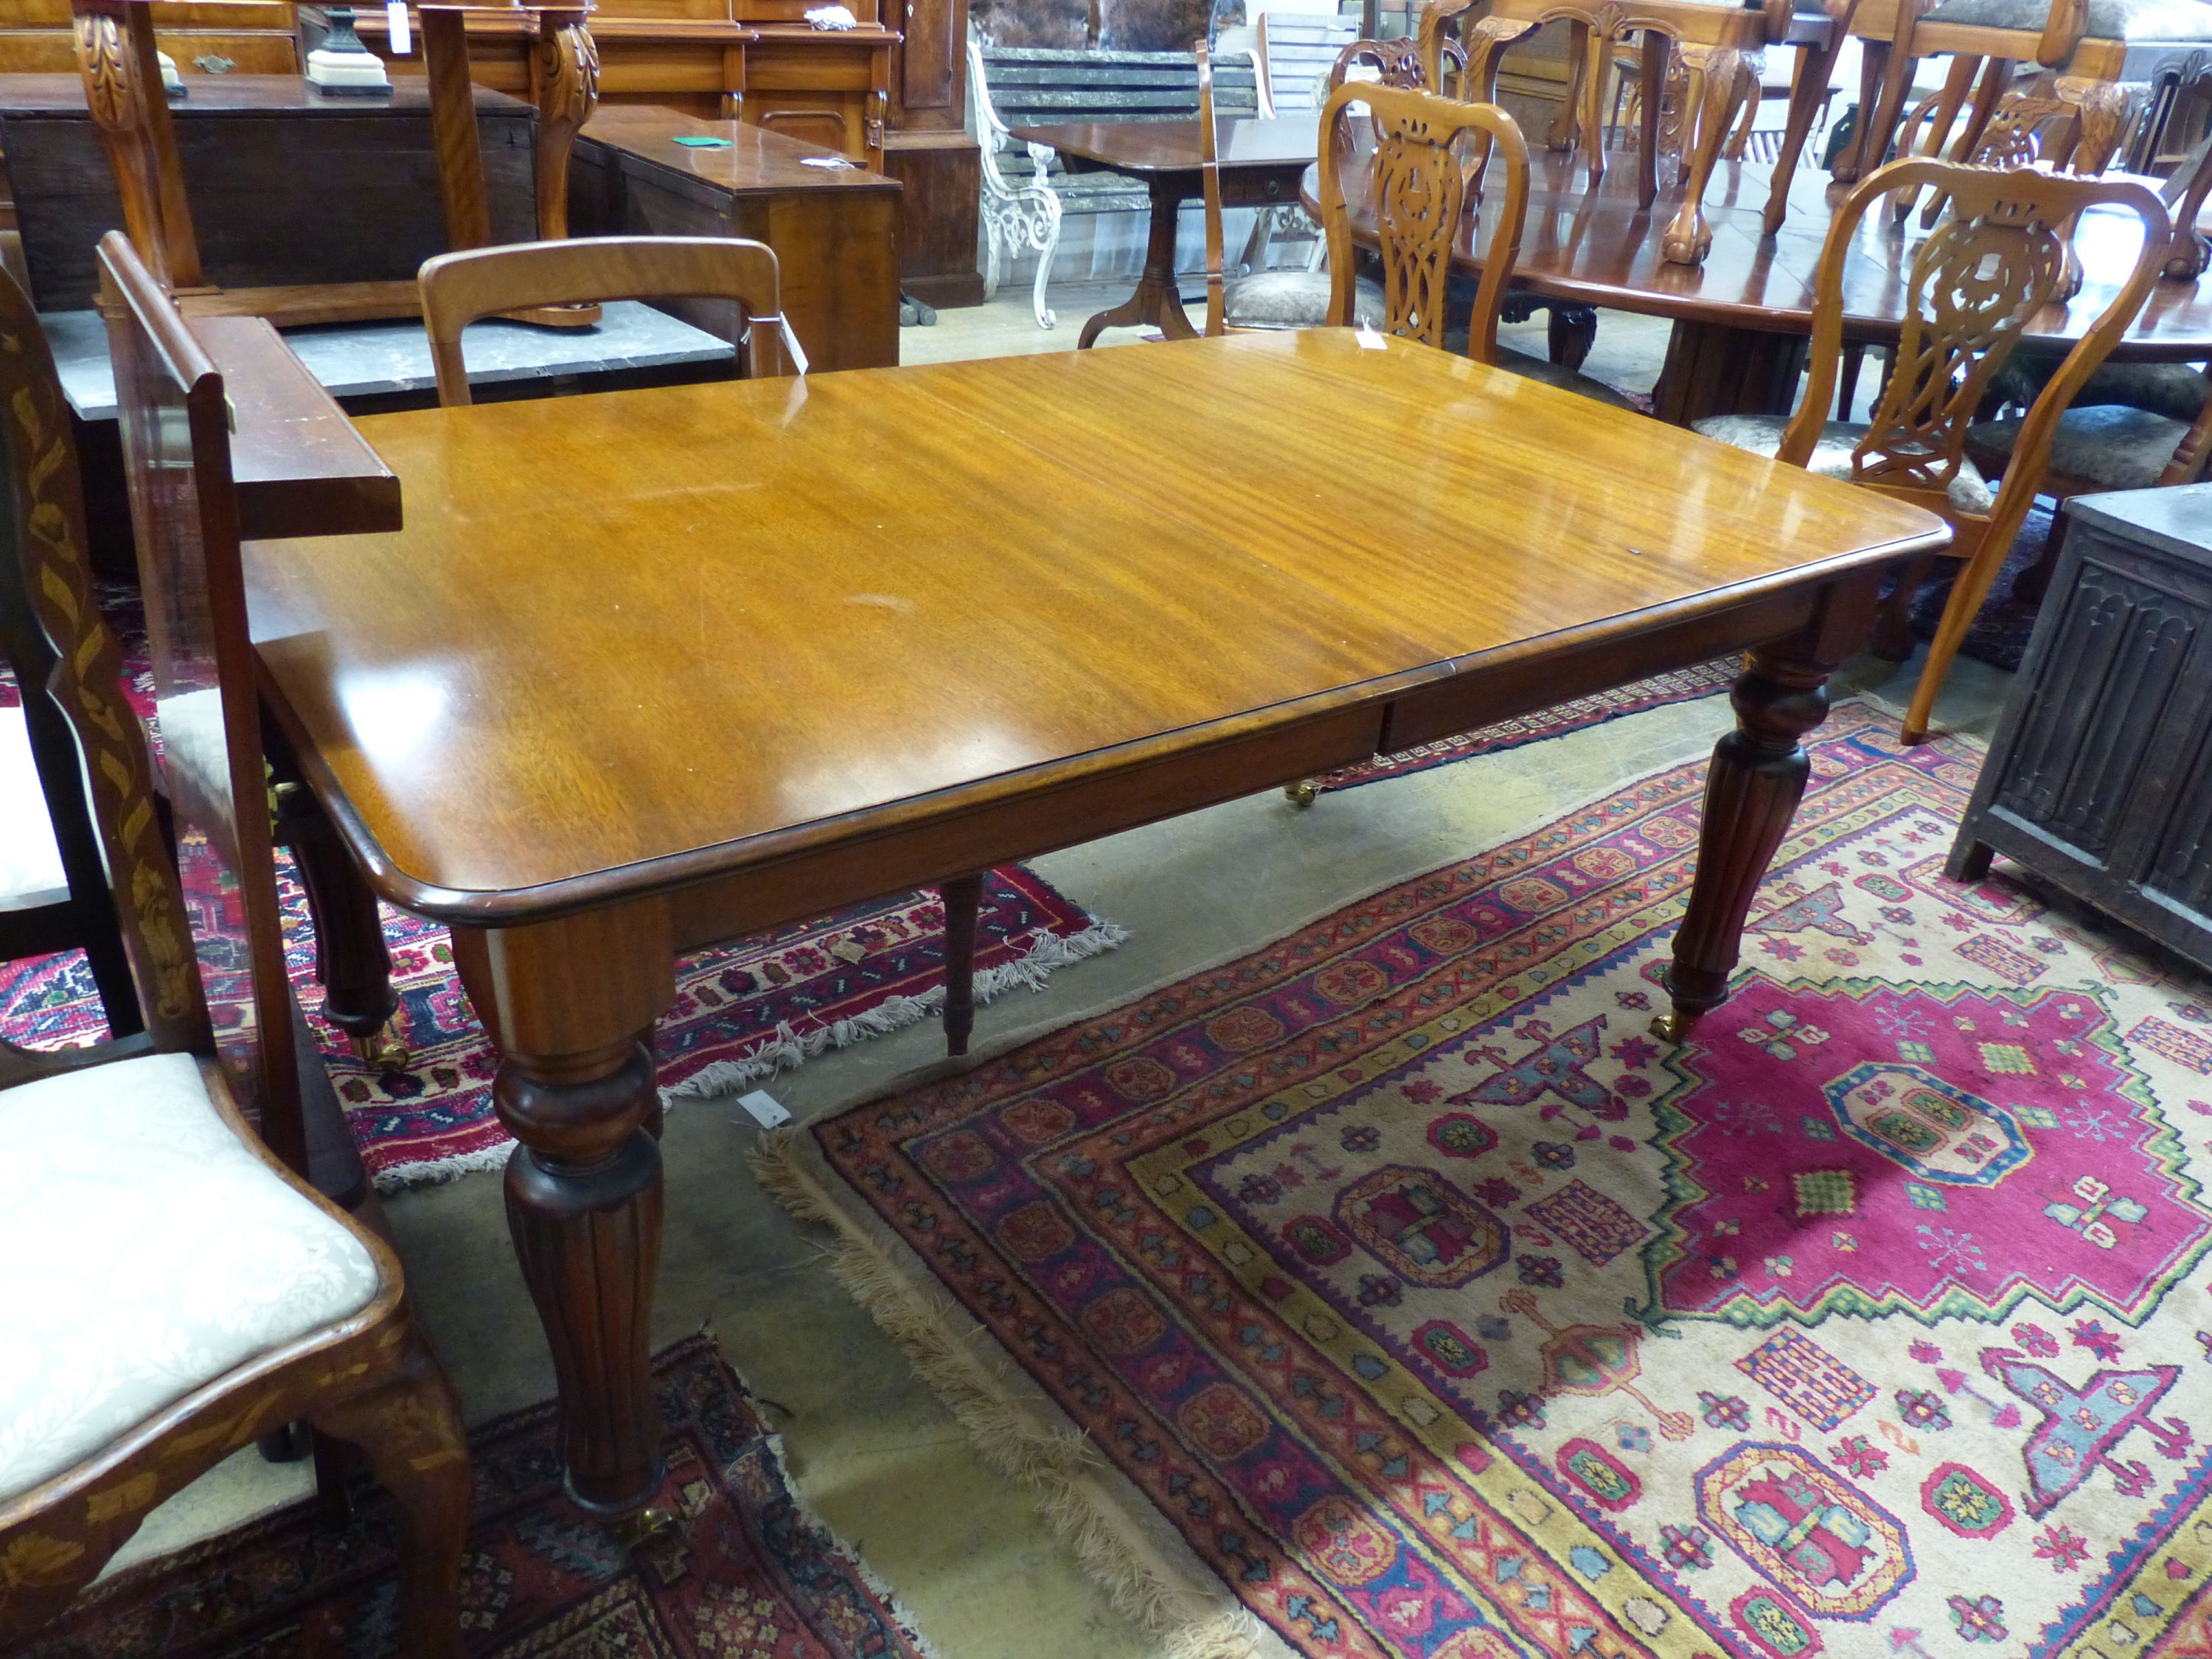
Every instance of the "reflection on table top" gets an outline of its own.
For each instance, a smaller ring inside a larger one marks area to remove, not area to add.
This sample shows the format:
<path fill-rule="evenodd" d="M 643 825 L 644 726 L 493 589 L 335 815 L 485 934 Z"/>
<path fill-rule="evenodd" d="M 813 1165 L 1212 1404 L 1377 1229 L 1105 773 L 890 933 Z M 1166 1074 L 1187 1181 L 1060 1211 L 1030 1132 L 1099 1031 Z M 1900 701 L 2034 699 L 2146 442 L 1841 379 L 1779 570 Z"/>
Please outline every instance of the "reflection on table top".
<path fill-rule="evenodd" d="M 1762 238 L 1760 223 L 1772 173 L 1766 163 L 1723 161 L 1716 167 L 1704 204 L 1715 234 L 1711 250 L 1702 267 L 1669 264 L 1660 257 L 1660 234 L 1680 198 L 1679 188 L 1663 187 L 1650 210 L 1638 209 L 1635 152 L 1612 151 L 1605 178 L 1594 191 L 1573 157 L 1540 150 L 1534 153 L 1529 212 L 1515 271 L 1516 283 L 1553 297 L 1681 319 L 1778 332 L 1808 332 L 1817 264 L 1840 188 L 1820 169 L 1801 167 L 1793 183 L 1787 220 L 1773 240 Z M 1917 210 L 1899 228 L 1884 210 L 1869 213 L 1852 250 L 1844 278 L 1848 334 L 1876 340 L 1896 336 L 1910 255 L 1923 236 Z M 2048 307 L 2030 326 L 2031 335 L 2076 337 L 2116 293 L 2136 259 L 2141 232 L 2130 215 L 2100 211 L 2086 216 L 2076 243 L 2086 274 L 2082 289 L 2069 306 Z M 2198 361 L 2212 356 L 2212 278 L 2192 283 L 2161 282 L 2116 355 L 2122 357 Z M 1373 240 L 1369 170 L 1352 167 L 1344 175 L 1356 235 Z M 1468 250 L 1487 240 L 1487 227 L 1470 224 L 1462 233 L 1455 261 L 1472 269 L 1479 263 Z M 1309 208 L 1316 202 L 1314 173 L 1309 171 L 1303 189 Z"/>
<path fill-rule="evenodd" d="M 1200 166 L 1198 124 L 1193 118 L 1119 122 L 1111 121 L 1019 126 L 1011 129 L 1015 140 L 1043 143 L 1069 157 L 1130 173 L 1196 172 Z M 1318 117 L 1310 112 L 1292 116 L 1223 118 L 1217 120 L 1218 164 L 1226 169 L 1243 166 L 1284 166 L 1313 162 L 1317 154 Z"/>
<path fill-rule="evenodd" d="M 854 814 L 894 823 L 951 817 L 1023 773 L 1025 787 L 1308 720 L 1489 662 L 1710 613 L 1944 536 L 1930 514 L 1424 347 L 1330 330 L 747 383 L 729 382 L 368 416 L 357 425 L 406 489 L 406 526 L 398 533 L 252 545 L 246 553 L 253 634 L 288 722 L 323 759 L 379 859 L 369 875 L 386 896 L 430 914 L 486 919 L 668 885 L 667 859 L 706 877 L 855 835 Z"/>

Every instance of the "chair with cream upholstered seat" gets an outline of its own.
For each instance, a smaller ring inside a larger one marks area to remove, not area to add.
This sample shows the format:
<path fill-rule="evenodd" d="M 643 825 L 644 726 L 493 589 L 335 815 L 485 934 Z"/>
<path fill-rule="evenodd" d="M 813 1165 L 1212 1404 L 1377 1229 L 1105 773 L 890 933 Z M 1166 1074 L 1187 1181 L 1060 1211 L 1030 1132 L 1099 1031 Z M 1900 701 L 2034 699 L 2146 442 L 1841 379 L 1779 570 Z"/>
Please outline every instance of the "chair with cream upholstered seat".
<path fill-rule="evenodd" d="M 125 237 L 111 231 L 100 250 L 136 530 L 148 586 L 176 853 L 161 830 L 145 734 L 118 688 L 119 654 L 91 601 L 78 471 L 60 386 L 30 302 L 0 275 L 0 390 L 10 411 L 3 445 L 12 501 L 0 524 L 0 581 L 22 585 L 57 663 L 49 689 L 77 740 L 147 1031 L 91 1048 L 38 1054 L 0 1044 L 0 1647 L 9 1650 L 70 1601 L 156 1504 L 266 1431 L 300 1419 L 361 1449 L 402 1511 L 400 1640 L 410 1655 L 459 1659 L 458 1572 L 471 1493 L 466 1451 L 449 1385 L 410 1325 L 399 1261 L 385 1242 L 308 1187 L 249 647 L 238 592 L 239 556 L 222 383 Z"/>
<path fill-rule="evenodd" d="M 2138 181 L 2093 179 L 2021 168 L 1999 172 L 1912 157 L 1887 164 L 1856 184 L 1836 210 L 1817 271 L 1808 387 L 1792 417 L 1718 417 L 1695 423 L 1702 434 L 1906 500 L 1940 514 L 1954 531 L 1949 555 L 1962 561 L 1903 726 L 1908 743 L 1923 739 L 1936 694 L 2031 506 L 2038 477 L 2061 413 L 2124 334 L 2156 283 L 2167 237 L 2167 218 L 2155 195 Z M 2143 225 L 2142 252 L 2128 282 L 2074 347 L 2035 401 L 2020 432 L 2014 467 L 1994 491 L 1966 454 L 1968 431 L 1992 381 L 2020 341 L 2029 319 L 2058 292 L 2069 265 L 2066 230 L 2083 210 L 2104 205 L 2135 214 Z M 1946 198 L 1946 212 L 1915 253 L 1907 279 L 1901 335 L 1887 385 L 1868 424 L 1830 421 L 1842 348 L 1844 269 L 1863 216 L 1898 191 L 1913 194 L 1931 185 Z M 1893 615 L 1909 604 L 1920 570 L 1907 570 L 1891 600 Z"/>

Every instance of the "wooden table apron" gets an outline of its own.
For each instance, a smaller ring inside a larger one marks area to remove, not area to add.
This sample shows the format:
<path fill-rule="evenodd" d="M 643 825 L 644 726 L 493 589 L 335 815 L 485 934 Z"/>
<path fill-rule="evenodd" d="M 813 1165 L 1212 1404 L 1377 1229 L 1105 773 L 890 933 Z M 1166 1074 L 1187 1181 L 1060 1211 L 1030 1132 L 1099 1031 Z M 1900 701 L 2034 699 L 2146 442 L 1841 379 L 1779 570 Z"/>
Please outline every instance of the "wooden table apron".
<path fill-rule="evenodd" d="M 510 1229 L 556 1360 L 571 1490 L 588 1508 L 619 1518 L 655 1489 L 660 1454 L 645 1358 L 662 1217 L 653 1025 L 673 1000 L 675 958 L 697 946 L 1128 829 L 1739 647 L 1753 653 L 1713 763 L 1698 872 L 1668 981 L 1680 1028 L 1724 998 L 1746 911 L 1806 782 L 1802 737 L 1826 713 L 1825 676 L 1864 637 L 1881 577 L 1946 538 L 1933 516 L 1419 346 L 1322 331 L 743 385 L 727 383 L 368 417 L 360 428 L 408 490 L 405 532 L 247 545 L 248 598 L 270 708 L 369 886 L 387 901 L 450 925 L 460 978 L 501 1057 L 494 1098 L 521 1146 L 506 1169 Z M 1393 456 L 1408 470 L 1401 489 L 1380 492 L 1333 464 L 1345 453 Z M 640 580 L 639 547 L 662 550 L 655 580 Z M 1285 816 L 1284 834 L 1316 834 L 1322 819 Z M 998 477 L 1003 498 L 963 493 Z"/>
<path fill-rule="evenodd" d="M 1655 413 L 1676 425 L 1723 413 L 1789 413 L 1805 365 L 1815 276 L 1838 188 L 1821 169 L 1802 166 L 1793 179 L 1787 219 L 1776 236 L 1765 236 L 1761 221 L 1772 171 L 1767 163 L 1723 161 L 1717 166 L 1704 203 L 1715 236 L 1702 266 L 1672 264 L 1661 258 L 1660 239 L 1680 198 L 1680 183 L 1665 183 L 1649 212 L 1638 209 L 1632 151 L 1590 190 L 1570 153 L 1536 153 L 1528 216 L 1514 274 L 1515 286 L 1552 298 L 1669 319 L 1675 324 L 1655 398 Z M 1916 212 L 1901 230 L 1878 210 L 1855 242 L 1844 276 L 1845 338 L 1893 346 L 1900 331 L 1904 271 L 1923 237 Z M 2161 281 L 2112 356 L 2118 361 L 2204 362 L 2212 358 L 2212 281 Z M 2069 305 L 2049 307 L 2031 324 L 2030 334 L 2064 343 L 2077 338 L 2126 280 L 2136 245 L 2121 215 L 2090 214 L 2076 242 L 2087 270 L 2083 289 Z M 1346 169 L 1346 190 L 1354 240 L 1370 248 L 1376 243 L 1364 167 Z M 1489 232 L 1471 217 L 1452 254 L 1455 270 L 1479 274 L 1478 248 Z M 1302 178 L 1299 198 L 1310 211 L 1317 211 L 1316 177 L 1310 169 Z"/>
<path fill-rule="evenodd" d="M 1176 252 L 1181 206 L 1203 196 L 1195 119 L 1086 123 L 1012 127 L 1015 141 L 1042 143 L 1058 150 L 1073 171 L 1112 171 L 1145 182 L 1150 195 L 1150 221 L 1145 263 L 1137 289 L 1128 300 L 1086 320 L 1078 346 L 1087 349 L 1107 327 L 1155 325 L 1170 341 L 1199 337 L 1182 306 L 1176 279 Z M 1312 116 L 1224 118 L 1218 121 L 1218 167 L 1224 208 L 1263 207 L 1288 204 L 1297 198 L 1300 177 L 1316 160 L 1318 121 Z"/>

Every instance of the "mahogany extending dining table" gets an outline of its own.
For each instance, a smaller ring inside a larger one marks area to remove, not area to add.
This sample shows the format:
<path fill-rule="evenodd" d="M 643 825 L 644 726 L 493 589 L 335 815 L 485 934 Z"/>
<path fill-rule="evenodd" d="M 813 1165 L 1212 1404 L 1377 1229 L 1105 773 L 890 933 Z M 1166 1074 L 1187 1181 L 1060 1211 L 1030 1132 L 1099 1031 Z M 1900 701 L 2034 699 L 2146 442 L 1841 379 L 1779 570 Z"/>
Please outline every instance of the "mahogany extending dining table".
<path fill-rule="evenodd" d="M 519 1146 L 504 1176 L 512 1236 L 555 1358 L 570 1491 L 589 1510 L 629 1526 L 657 1481 L 659 1440 L 646 1362 L 663 1191 L 652 1029 L 673 999 L 676 957 L 709 943 L 1133 827 L 1738 647 L 1750 653 L 1712 763 L 1697 873 L 1673 952 L 1666 1036 L 1725 1000 L 1745 916 L 1807 781 L 1802 737 L 1824 718 L 1826 676 L 1866 635 L 1881 576 L 1948 534 L 1924 512 L 1412 343 L 1328 329 L 790 380 L 690 386 L 362 417 L 356 426 L 405 492 L 402 529 L 247 544 L 246 582 L 268 707 L 367 885 L 392 903 L 450 927 L 459 977 L 501 1055 L 494 1098 Z M 1282 834 L 1324 833 L 1286 807 Z"/>

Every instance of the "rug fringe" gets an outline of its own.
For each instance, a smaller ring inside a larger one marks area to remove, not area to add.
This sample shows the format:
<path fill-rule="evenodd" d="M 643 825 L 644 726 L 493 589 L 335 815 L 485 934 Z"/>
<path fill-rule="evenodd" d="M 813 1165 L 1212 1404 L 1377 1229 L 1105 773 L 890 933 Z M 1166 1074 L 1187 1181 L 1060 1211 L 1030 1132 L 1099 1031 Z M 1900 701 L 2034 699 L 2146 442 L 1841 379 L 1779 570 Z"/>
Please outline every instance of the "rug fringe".
<path fill-rule="evenodd" d="M 394 1164 L 376 1171 L 372 1179 L 373 1187 L 380 1194 L 391 1194 L 415 1186 L 445 1184 L 474 1173 L 503 1168 L 513 1150 L 512 1141 L 505 1141 L 472 1152 L 440 1158 Z"/>
<path fill-rule="evenodd" d="M 969 1434 L 983 1461 L 1030 1492 L 1048 1528 L 1101 1584 L 1116 1609 L 1164 1640 L 1163 1659 L 1267 1659 L 1287 1652 L 1278 1638 L 1217 1587 L 1212 1594 L 1172 1565 L 1167 1552 L 1187 1548 L 1178 1538 L 1146 1535 L 1149 1515 L 1113 1500 L 1102 1487 L 1112 1475 L 1087 1438 L 1071 1425 L 1042 1421 L 1049 1402 L 1030 1403 L 1020 1392 L 1030 1384 L 981 1352 L 991 1337 L 947 1297 L 920 1286 L 866 1229 L 842 1212 L 806 1164 L 806 1144 L 788 1127 L 763 1133 L 750 1157 L 758 1183 L 796 1218 L 828 1226 L 836 1235 L 826 1253 L 835 1277 L 896 1345 Z"/>
<path fill-rule="evenodd" d="M 737 1056 L 714 1061 L 663 1092 L 665 1102 L 720 1097 L 827 1052 L 905 1029 L 939 1012 L 945 994 L 940 985 L 915 996 L 895 996 L 861 1014 L 799 1030 L 788 1022 L 781 1023 L 773 1034 Z M 1130 935 L 1121 925 L 1092 917 L 1090 927 L 1065 937 L 1042 927 L 1034 931 L 1028 950 L 1018 959 L 977 972 L 973 992 L 979 1006 L 1018 986 L 1037 993 L 1056 969 L 1120 946 Z"/>

